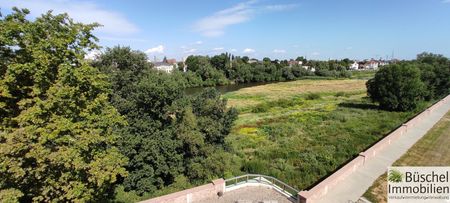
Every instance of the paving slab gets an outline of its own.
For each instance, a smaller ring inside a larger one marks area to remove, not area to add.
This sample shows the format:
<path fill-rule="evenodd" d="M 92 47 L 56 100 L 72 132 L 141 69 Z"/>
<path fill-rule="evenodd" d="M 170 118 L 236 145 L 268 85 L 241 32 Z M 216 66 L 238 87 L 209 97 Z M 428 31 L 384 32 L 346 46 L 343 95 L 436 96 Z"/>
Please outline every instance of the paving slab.
<path fill-rule="evenodd" d="M 228 192 L 224 193 L 222 197 L 212 199 L 208 199 L 200 202 L 193 202 L 196 203 L 293 203 L 285 196 L 270 188 L 264 187 L 258 187 L 248 186 L 250 187 L 245 187 Z"/>

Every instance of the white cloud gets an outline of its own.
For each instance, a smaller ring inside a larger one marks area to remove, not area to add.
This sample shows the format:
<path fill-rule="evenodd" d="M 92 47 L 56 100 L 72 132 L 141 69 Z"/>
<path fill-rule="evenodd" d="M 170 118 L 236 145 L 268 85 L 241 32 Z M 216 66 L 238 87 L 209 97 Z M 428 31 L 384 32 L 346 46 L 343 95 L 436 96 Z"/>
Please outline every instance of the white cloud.
<path fill-rule="evenodd" d="M 194 43 L 198 45 L 203 44 L 203 41 L 197 41 Z"/>
<path fill-rule="evenodd" d="M 98 58 L 102 53 L 100 50 L 94 50 L 90 51 L 90 52 L 86 54 L 84 58 L 90 60 L 94 60 Z"/>
<path fill-rule="evenodd" d="M 219 36 L 223 34 L 226 27 L 228 26 L 245 22 L 249 20 L 254 10 L 249 6 L 257 2 L 253 0 L 241 3 L 240 3 L 230 8 L 219 11 L 210 16 L 205 17 L 197 21 L 194 25 L 194 30 L 201 33 L 202 35 L 210 37 Z"/>
<path fill-rule="evenodd" d="M 190 49 L 188 50 L 187 50 L 183 53 L 193 53 L 197 51 L 197 49 Z"/>
<path fill-rule="evenodd" d="M 243 53 L 254 53 L 255 51 L 256 50 L 249 48 L 247 48 L 243 50 Z"/>
<path fill-rule="evenodd" d="M 232 7 L 218 11 L 209 16 L 203 18 L 195 22 L 193 27 L 195 31 L 200 33 L 205 36 L 212 37 L 220 36 L 224 34 L 226 28 L 232 25 L 243 23 L 248 21 L 254 16 L 258 13 L 269 11 L 283 11 L 297 7 L 297 4 L 288 4 L 266 5 L 256 5 L 257 0 L 251 0 L 244 2 L 240 3 Z"/>
<path fill-rule="evenodd" d="M 286 50 L 280 49 L 274 49 L 273 52 L 276 53 L 286 53 Z"/>
<path fill-rule="evenodd" d="M 128 20 L 125 16 L 118 12 L 108 10 L 101 8 L 93 2 L 87 1 L 77 1 L 77 2 L 65 0 L 35 0 L 31 1 L 27 0 L 20 0 L 14 1 L 4 0 L 0 0 L 2 7 L 11 7 L 15 6 L 21 8 L 28 8 L 31 12 L 31 16 L 35 17 L 52 9 L 54 14 L 66 13 L 77 22 L 88 23 L 98 22 L 104 26 L 96 29 L 100 32 L 116 36 L 133 34 L 139 31 L 138 27 Z"/>
<path fill-rule="evenodd" d="M 163 45 L 159 45 L 159 46 L 151 48 L 145 51 L 146 54 L 159 54 L 164 53 L 164 47 Z"/>
<path fill-rule="evenodd" d="M 217 47 L 212 49 L 214 50 L 212 51 L 221 51 L 225 49 L 222 47 Z"/>
<path fill-rule="evenodd" d="M 236 52 L 238 50 L 234 49 L 231 49 L 230 52 Z"/>
<path fill-rule="evenodd" d="M 274 5 L 269 5 L 265 6 L 265 9 L 271 11 L 283 11 L 292 9 L 297 7 L 299 5 L 297 4 L 278 4 Z"/>

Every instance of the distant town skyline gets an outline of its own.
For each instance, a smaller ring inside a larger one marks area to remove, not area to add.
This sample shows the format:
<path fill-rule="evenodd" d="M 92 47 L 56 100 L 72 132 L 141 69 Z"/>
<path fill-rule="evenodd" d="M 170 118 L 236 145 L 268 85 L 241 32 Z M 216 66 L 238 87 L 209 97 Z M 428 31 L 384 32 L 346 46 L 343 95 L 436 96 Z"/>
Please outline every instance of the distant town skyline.
<path fill-rule="evenodd" d="M 348 58 L 353 59 L 388 58 L 411 59 L 421 52 L 426 51 L 450 56 L 450 27 L 448 23 L 450 19 L 450 0 L 399 0 L 395 1 L 383 0 L 366 1 L 354 0 L 337 1 L 315 0 L 249 0 L 213 1 L 204 0 L 190 1 L 159 0 L 151 1 L 111 1 L 101 0 L 87 1 L 51 0 L 19 1 L 0 0 L 0 7 L 3 14 L 10 13 L 13 6 L 30 9 L 33 18 L 49 10 L 59 13 L 66 12 L 75 20 L 83 23 L 98 22 L 104 26 L 94 31 L 103 47 L 111 47 L 117 45 L 127 46 L 147 53 L 150 59 L 156 57 L 160 60 L 165 56 L 179 60 L 189 55 L 214 55 L 226 52 L 236 55 L 259 59 L 266 57 L 281 59 L 289 59 L 304 55 L 309 59 L 337 59 Z"/>

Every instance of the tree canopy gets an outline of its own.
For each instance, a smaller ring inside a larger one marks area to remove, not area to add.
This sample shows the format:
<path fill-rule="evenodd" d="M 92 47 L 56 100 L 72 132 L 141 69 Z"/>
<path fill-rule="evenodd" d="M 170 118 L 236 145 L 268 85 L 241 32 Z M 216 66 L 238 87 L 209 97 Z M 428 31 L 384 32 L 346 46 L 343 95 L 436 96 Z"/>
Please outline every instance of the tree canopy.
<path fill-rule="evenodd" d="M 13 13 L 0 18 L 0 73 L 1 77 L 0 88 L 1 124 L 0 133 L 0 191 L 2 200 L 39 201 L 100 201 L 112 194 L 113 185 L 119 177 L 128 175 L 124 167 L 127 160 L 115 146 L 118 136 L 112 129 L 127 124 L 117 111 L 108 101 L 110 90 L 106 77 L 83 60 L 86 50 L 97 48 L 96 39 L 90 31 L 98 25 L 94 24 L 87 25 L 76 23 L 65 14 L 55 15 L 49 12 L 31 21 L 27 20 L 28 10 L 14 8 Z"/>
<path fill-rule="evenodd" d="M 392 110 L 405 111 L 414 109 L 417 105 L 419 101 L 421 101 L 424 94 L 424 85 L 420 78 L 420 70 L 415 65 L 405 64 L 396 64 L 381 68 L 376 74 L 375 77 L 367 82 L 368 94 L 373 101 L 379 102 L 381 108 Z"/>
<path fill-rule="evenodd" d="M 169 185 L 177 184 L 175 180 L 188 176 L 192 181 L 201 181 L 224 175 L 224 171 L 214 169 L 216 164 L 210 164 L 210 158 L 214 151 L 223 151 L 225 147 L 224 138 L 228 135 L 236 116 L 236 110 L 226 108 L 226 100 L 221 99 L 219 93 L 211 89 L 196 97 L 189 97 L 184 94 L 185 83 L 179 74 L 169 74 L 152 69 L 145 56 L 142 52 L 134 51 L 127 47 L 116 47 L 106 50 L 94 64 L 107 74 L 113 87 L 111 102 L 127 120 L 129 125 L 118 130 L 120 137 L 120 151 L 130 159 L 127 169 L 129 176 L 124 179 L 123 184 L 126 191 L 134 191 L 138 194 L 153 193 Z M 199 72 L 203 69 L 212 69 L 207 63 L 207 67 L 198 66 Z M 225 156 L 224 152 L 216 155 Z M 186 60 L 189 65 L 191 60 Z M 195 60 L 205 60 L 200 58 Z"/>

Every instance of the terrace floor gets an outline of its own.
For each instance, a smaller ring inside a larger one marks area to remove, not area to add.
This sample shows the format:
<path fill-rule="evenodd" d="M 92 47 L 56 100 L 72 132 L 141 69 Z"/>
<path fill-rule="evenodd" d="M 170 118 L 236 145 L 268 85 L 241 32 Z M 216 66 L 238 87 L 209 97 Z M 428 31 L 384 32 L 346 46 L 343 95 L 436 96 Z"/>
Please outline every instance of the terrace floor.
<path fill-rule="evenodd" d="M 219 198 L 210 199 L 199 202 L 193 202 L 196 203 L 294 203 L 285 196 L 270 188 L 262 187 L 246 187 L 227 192 L 221 197 Z"/>

